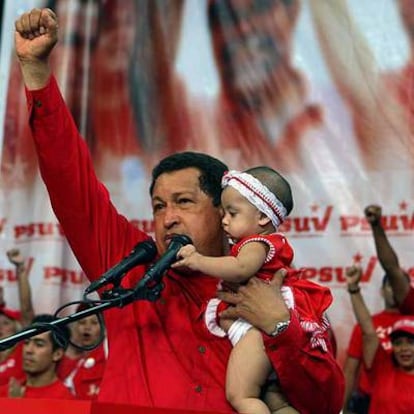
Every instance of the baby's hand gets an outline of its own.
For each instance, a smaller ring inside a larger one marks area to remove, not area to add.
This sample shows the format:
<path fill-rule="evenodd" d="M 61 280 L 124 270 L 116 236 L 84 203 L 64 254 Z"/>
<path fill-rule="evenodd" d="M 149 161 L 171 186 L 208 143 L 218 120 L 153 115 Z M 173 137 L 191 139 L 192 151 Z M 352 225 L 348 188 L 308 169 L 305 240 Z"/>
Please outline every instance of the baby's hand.
<path fill-rule="evenodd" d="M 189 244 L 184 246 L 178 251 L 177 256 L 178 260 L 170 267 L 174 268 L 181 267 L 186 267 L 192 270 L 197 270 L 197 261 L 200 256 L 193 244 Z"/>

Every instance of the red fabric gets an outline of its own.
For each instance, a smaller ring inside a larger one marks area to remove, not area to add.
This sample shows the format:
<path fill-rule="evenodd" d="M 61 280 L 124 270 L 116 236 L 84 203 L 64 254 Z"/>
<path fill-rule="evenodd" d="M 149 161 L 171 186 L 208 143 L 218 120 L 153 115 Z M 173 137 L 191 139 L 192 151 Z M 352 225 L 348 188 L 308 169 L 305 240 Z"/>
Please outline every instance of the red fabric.
<path fill-rule="evenodd" d="M 8 385 L 9 379 L 13 377 L 19 380 L 26 378 L 22 368 L 23 360 L 23 356 L 22 354 L 23 344 L 19 342 L 5 360 L 0 363 L 0 386 Z"/>
<path fill-rule="evenodd" d="M 414 411 L 414 375 L 405 372 L 397 367 L 393 364 L 391 356 L 380 347 L 375 358 L 373 366 L 369 373 L 369 377 L 372 382 L 372 390 L 369 414 L 412 414 Z"/>
<path fill-rule="evenodd" d="M 272 279 L 275 272 L 281 268 L 286 268 L 290 267 L 294 254 L 292 248 L 285 237 L 279 233 L 275 233 L 268 235 L 256 235 L 244 238 L 232 246 L 230 253 L 233 256 L 237 256 L 241 248 L 248 243 L 254 241 L 261 241 L 267 244 L 270 248 L 265 262 L 257 274 L 257 277 L 267 280 Z"/>
<path fill-rule="evenodd" d="M 276 271 L 282 268 L 288 268 L 292 262 L 294 253 L 286 238 L 282 234 L 276 233 L 268 235 L 253 235 L 242 239 L 232 246 L 229 254 L 236 257 L 243 246 L 250 242 L 259 241 L 266 243 L 270 248 L 265 262 L 259 271 L 256 276 L 264 280 L 270 280 Z M 220 325 L 219 316 L 220 313 L 230 306 L 226 303 L 220 301 L 217 307 L 215 322 L 218 326 Z"/>
<path fill-rule="evenodd" d="M 237 256 L 241 248 L 249 242 L 260 240 L 266 243 L 270 248 L 267 256 L 266 261 L 257 274 L 258 277 L 264 280 L 270 280 L 274 275 L 276 271 L 282 268 L 286 268 L 288 272 L 284 282 L 285 290 L 289 287 L 292 293 L 292 303 L 287 303 L 288 307 L 296 309 L 301 322 L 315 322 L 322 325 L 324 314 L 332 302 L 332 298 L 328 289 L 307 280 L 300 279 L 300 271 L 290 268 L 293 259 L 294 253 L 292 248 L 285 237 L 279 233 L 275 233 L 268 235 L 252 236 L 244 238 L 231 247 L 230 255 Z M 325 337 L 326 342 L 332 345 L 332 341 L 328 331 Z M 218 305 L 218 313 L 227 307 L 226 303 Z"/>
<path fill-rule="evenodd" d="M 408 293 L 404 301 L 400 306 L 400 310 L 402 314 L 409 314 L 414 315 L 414 289 L 411 285 Z"/>
<path fill-rule="evenodd" d="M 298 148 L 307 132 L 313 130 L 317 130 L 323 123 L 323 114 L 321 108 L 316 105 L 304 105 L 301 112 L 292 118 L 275 137 L 266 136 L 259 126 L 259 116 L 252 110 L 232 104 L 232 100 L 223 93 L 220 98 L 214 120 L 217 126 L 221 152 L 226 154 L 226 159 L 230 159 L 242 169 L 248 168 L 254 165 L 277 165 L 279 171 L 296 171 L 301 169 L 302 161 Z"/>
<path fill-rule="evenodd" d="M 394 322 L 402 318 L 399 312 L 384 310 L 372 316 L 373 323 L 375 328 L 381 345 L 385 352 L 391 354 L 392 351 L 389 336 Z M 362 332 L 359 324 L 356 324 L 353 329 L 348 347 L 347 354 L 348 356 L 362 361 L 363 356 L 362 341 Z M 371 388 L 364 364 L 360 364 L 360 372 L 358 386 L 359 391 L 366 394 L 371 394 Z"/>
<path fill-rule="evenodd" d="M 12 320 L 19 321 L 21 317 L 21 313 L 20 310 L 15 310 L 8 308 L 3 304 L 4 305 L 0 305 L 0 313 L 3 314 L 8 318 Z"/>
<path fill-rule="evenodd" d="M 59 378 L 63 381 L 64 381 L 66 377 L 68 377 L 73 370 L 75 370 L 79 362 L 79 358 L 75 358 L 75 359 L 67 357 L 65 354 L 62 359 L 59 362 L 57 366 L 57 374 Z"/>
<path fill-rule="evenodd" d="M 68 388 L 64 386 L 60 380 L 57 380 L 52 383 L 48 385 L 39 387 L 25 386 L 24 398 L 36 398 L 59 399 L 74 399 L 74 396 L 70 392 Z M 3 385 L 0 389 L 0 397 L 8 397 L 8 385 Z"/>
<path fill-rule="evenodd" d="M 101 382 L 104 374 L 106 362 L 106 358 L 103 345 L 101 345 L 80 358 L 76 359 L 71 359 L 65 356 L 60 362 L 58 368 L 58 377 L 68 385 L 73 383 L 74 392 L 78 399 L 93 399 L 97 398 L 99 391 Z M 68 376 L 71 380 L 66 380 Z"/>
<path fill-rule="evenodd" d="M 109 344 L 109 355 L 99 397 L 100 400 L 160 407 L 222 411 L 230 411 L 224 392 L 225 369 L 231 346 L 227 339 L 214 337 L 207 332 L 202 317 L 205 302 L 215 294 L 217 280 L 203 275 L 181 276 L 170 270 L 164 278 L 165 287 L 161 299 L 154 303 L 141 301 L 121 309 L 110 309 L 105 315 Z M 88 277 L 93 280 L 124 257 L 138 241 L 146 239 L 148 235 L 137 229 L 115 210 L 103 185 L 97 181 L 85 143 L 79 136 L 60 95 L 55 81 L 52 77 L 50 83 L 43 89 L 27 93 L 32 129 L 35 138 L 41 172 L 48 189 L 53 207 L 74 252 Z M 289 328 L 278 337 L 265 339 L 265 347 L 281 381 L 284 392 L 291 402 L 302 414 L 313 413 L 338 414 L 343 396 L 343 376 L 332 355 L 310 347 L 308 337 L 301 328 L 295 311 Z M 138 266 L 123 281 L 123 287 L 134 286 L 145 270 L 143 266 Z M 292 286 L 300 288 L 306 281 L 292 281 Z M 318 298 L 309 298 L 309 303 L 314 305 Z"/>

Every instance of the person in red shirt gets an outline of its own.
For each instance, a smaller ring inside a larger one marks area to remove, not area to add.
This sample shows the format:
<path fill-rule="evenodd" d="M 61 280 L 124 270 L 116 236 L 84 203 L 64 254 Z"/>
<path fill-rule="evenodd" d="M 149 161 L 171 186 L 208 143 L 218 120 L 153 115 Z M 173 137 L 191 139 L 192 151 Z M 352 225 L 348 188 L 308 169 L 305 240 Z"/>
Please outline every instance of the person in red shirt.
<path fill-rule="evenodd" d="M 363 339 L 360 325 L 356 324 L 352 332 L 348 347 L 347 354 L 344 365 L 345 385 L 346 383 L 345 394 L 344 412 L 350 411 L 360 414 L 367 413 L 369 405 L 369 397 L 371 390 L 365 367 L 362 363 L 363 351 Z M 381 295 L 384 300 L 384 310 L 371 316 L 381 345 L 385 352 L 391 354 L 391 342 L 389 337 L 393 324 L 402 317 L 398 309 L 390 283 L 388 275 L 384 275 L 381 288 Z"/>
<path fill-rule="evenodd" d="M 204 410 L 227 412 L 231 410 L 224 393 L 225 370 L 230 348 L 227 339 L 213 337 L 203 325 L 204 304 L 216 294 L 216 279 L 197 272 L 169 270 L 165 273 L 161 298 L 154 302 L 141 300 L 121 309 L 110 309 L 105 315 L 109 346 L 109 356 L 98 400 L 166 408 Z M 96 280 L 110 267 L 121 260 L 138 243 L 151 237 L 132 224 L 116 210 L 105 187 L 97 179 L 86 144 L 77 130 L 50 71 L 48 57 L 57 40 L 57 17 L 50 9 L 33 9 L 16 20 L 16 49 L 26 86 L 32 132 L 38 152 L 40 169 L 54 209 L 74 253 L 89 279 Z M 235 305 L 230 313 L 233 318 L 242 317 L 261 331 L 266 352 L 278 376 L 283 391 L 290 404 L 303 414 L 324 412 L 338 414 L 343 396 L 343 375 L 332 355 L 311 346 L 308 332 L 302 328 L 302 309 L 289 310 L 285 304 L 280 289 L 284 274 L 281 270 L 268 284 L 254 277 L 227 301 Z M 221 178 L 227 167 L 220 161 L 205 154 L 185 152 L 172 155 L 162 160 L 153 170 L 150 190 L 156 246 L 159 254 L 165 253 L 175 235 L 185 235 L 191 238 L 194 245 L 202 254 L 216 256 L 224 255 L 224 235 L 221 225 L 222 210 L 220 204 Z M 133 288 L 146 273 L 148 266 L 140 264 L 122 279 L 122 288 Z M 288 317 L 289 327 L 278 335 L 275 328 Z M 305 305 L 318 306 L 312 294 L 298 291 L 309 298 Z"/>
<path fill-rule="evenodd" d="M 356 319 L 360 325 L 363 336 L 363 357 L 371 387 L 371 398 L 369 410 L 370 414 L 406 414 L 414 412 L 414 395 L 412 391 L 414 386 L 414 317 L 405 317 L 397 321 L 393 325 L 390 335 L 392 350 L 391 354 L 386 352 L 380 344 L 371 316 L 365 303 L 359 285 L 362 273 L 362 268 L 353 266 L 347 270 L 347 285 Z"/>
<path fill-rule="evenodd" d="M 410 277 L 406 271 L 400 266 L 399 259 L 388 238 L 382 224 L 382 208 L 377 205 L 370 205 L 365 208 L 365 215 L 371 227 L 376 249 L 377 255 L 382 267 L 388 276 L 397 303 L 401 313 L 414 315 L 414 289 L 410 283 Z"/>
<path fill-rule="evenodd" d="M 23 327 L 29 325 L 34 315 L 31 299 L 30 288 L 28 277 L 33 260 L 29 260 L 27 264 L 18 249 L 12 247 L 6 253 L 9 262 L 15 266 L 19 300 L 20 304 L 20 310 L 14 310 L 6 307 L 3 295 L 3 288 L 0 286 L 0 339 L 14 334 Z M 8 384 L 11 378 L 19 380 L 24 379 L 24 374 L 22 364 L 22 344 L 18 343 L 13 347 L 0 352 L 0 385 Z"/>
<path fill-rule="evenodd" d="M 67 327 L 59 328 L 59 334 L 49 332 L 45 332 L 24 340 L 23 347 L 23 369 L 25 374 L 25 378 L 22 382 L 14 378 L 6 385 L 0 387 L 0 397 L 25 398 L 52 398 L 73 399 L 74 397 L 69 390 L 58 378 L 56 372 L 57 365 L 63 356 L 65 348 L 68 342 L 70 333 Z M 40 324 L 49 323 L 56 319 L 54 316 L 45 314 L 36 316 L 32 322 L 33 326 Z"/>
<path fill-rule="evenodd" d="M 103 374 L 105 368 L 106 356 L 103 345 L 99 345 L 96 349 L 89 351 L 81 350 L 70 345 L 58 365 L 57 372 L 59 379 L 63 381 L 79 399 L 92 399 L 96 398 L 99 391 L 99 387 Z M 13 248 L 7 251 L 7 256 L 10 262 L 15 266 L 19 292 L 22 326 L 28 326 L 34 317 L 34 312 L 29 281 L 29 277 L 31 266 L 34 260 L 25 260 L 19 249 Z M 73 328 L 71 332 L 71 341 L 82 347 L 88 347 L 98 343 L 100 334 L 100 327 L 98 319 L 96 315 L 92 315 L 73 323 Z M 24 374 L 21 365 L 21 360 L 22 344 L 19 344 L 20 375 L 14 374 L 15 378 L 23 378 Z"/>
<path fill-rule="evenodd" d="M 104 344 L 100 344 L 98 347 L 90 351 L 83 350 L 70 345 L 66 351 L 62 359 L 58 365 L 58 376 L 76 395 L 80 399 L 95 399 L 99 392 L 99 387 L 104 373 L 106 362 L 106 353 Z M 98 343 L 101 335 L 101 329 L 97 315 L 90 315 L 73 323 L 71 331 L 71 341 L 80 347 L 89 347 Z"/>
<path fill-rule="evenodd" d="M 1 351 L 0 352 L 0 386 L 8 384 L 10 378 L 22 379 L 24 375 L 22 367 L 22 344 L 17 344 L 11 348 Z M 3 298 L 3 287 L 0 287 L 0 339 L 8 337 L 16 333 L 20 328 L 20 321 L 21 315 L 20 311 L 7 308 Z"/>

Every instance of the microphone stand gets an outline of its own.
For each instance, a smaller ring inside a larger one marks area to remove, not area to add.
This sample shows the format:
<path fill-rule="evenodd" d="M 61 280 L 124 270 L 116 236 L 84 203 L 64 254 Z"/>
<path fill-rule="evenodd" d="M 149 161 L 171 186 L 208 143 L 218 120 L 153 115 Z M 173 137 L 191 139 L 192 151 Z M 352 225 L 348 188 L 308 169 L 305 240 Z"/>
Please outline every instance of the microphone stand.
<path fill-rule="evenodd" d="M 86 297 L 89 292 L 84 294 L 84 303 L 94 305 L 65 317 L 59 318 L 49 323 L 38 325 L 34 324 L 23 330 L 11 336 L 0 340 L 0 352 L 13 346 L 20 341 L 38 335 L 38 334 L 64 326 L 75 321 L 111 308 L 117 307 L 121 308 L 137 300 L 146 300 L 154 302 L 159 298 L 164 287 L 161 277 L 175 259 L 178 250 L 184 245 L 191 243 L 191 239 L 187 236 L 183 235 L 175 235 L 170 242 L 169 248 L 162 258 L 148 269 L 141 280 L 137 284 L 133 289 L 124 289 L 119 286 L 120 281 L 116 281 L 113 288 L 102 292 L 102 300 L 98 301 L 89 300 Z"/>
<path fill-rule="evenodd" d="M 136 286 L 132 289 L 115 288 L 110 290 L 104 291 L 102 294 L 103 301 L 100 302 L 87 300 L 87 303 L 93 303 L 94 305 L 65 317 L 59 318 L 47 324 L 36 325 L 32 325 L 21 331 L 13 335 L 0 340 L 0 351 L 10 348 L 22 340 L 35 336 L 41 333 L 55 329 L 96 313 L 116 307 L 121 308 L 137 300 L 143 300 L 156 301 L 159 297 L 165 285 L 159 280 L 155 280 L 149 276 L 144 276 Z"/>

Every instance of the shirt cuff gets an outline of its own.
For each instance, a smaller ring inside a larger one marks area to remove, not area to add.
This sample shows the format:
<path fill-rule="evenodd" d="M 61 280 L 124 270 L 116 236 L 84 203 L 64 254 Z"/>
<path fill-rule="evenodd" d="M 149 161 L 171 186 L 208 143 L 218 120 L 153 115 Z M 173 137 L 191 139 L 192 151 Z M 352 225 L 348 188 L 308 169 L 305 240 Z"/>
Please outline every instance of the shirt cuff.
<path fill-rule="evenodd" d="M 55 108 L 57 107 L 56 102 L 56 97 L 61 96 L 59 90 L 55 77 L 51 75 L 48 80 L 47 84 L 43 87 L 39 89 L 31 90 L 25 87 L 25 91 L 27 103 L 29 114 L 36 113 L 36 117 L 40 116 L 46 116 L 54 112 Z"/>
<path fill-rule="evenodd" d="M 278 350 L 280 347 L 287 346 L 291 347 L 293 343 L 297 343 L 299 340 L 300 333 L 302 329 L 300 325 L 299 321 L 295 312 L 290 311 L 290 321 L 289 325 L 286 330 L 275 336 L 270 336 L 262 332 L 263 340 L 266 352 L 270 352 Z"/>

